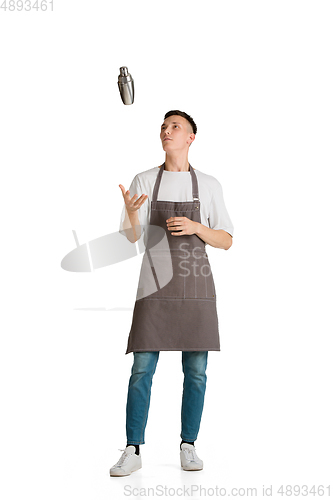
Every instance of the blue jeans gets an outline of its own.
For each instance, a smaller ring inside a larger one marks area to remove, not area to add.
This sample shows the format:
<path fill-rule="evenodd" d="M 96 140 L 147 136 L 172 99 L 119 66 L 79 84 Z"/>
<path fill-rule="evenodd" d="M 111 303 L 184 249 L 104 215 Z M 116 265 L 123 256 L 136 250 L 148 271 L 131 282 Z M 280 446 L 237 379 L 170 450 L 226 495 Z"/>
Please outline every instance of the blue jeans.
<path fill-rule="evenodd" d="M 147 352 L 134 352 L 134 360 L 129 381 L 127 402 L 126 409 L 126 431 L 128 444 L 145 444 L 145 430 L 147 422 L 150 400 L 152 382 L 159 356 L 159 351 L 149 351 Z M 208 351 L 182 351 L 182 367 L 184 375 L 181 415 L 181 432 L 180 436 L 182 440 L 193 442 L 197 439 L 203 409 L 207 375 L 206 377 L 206 372 Z"/>

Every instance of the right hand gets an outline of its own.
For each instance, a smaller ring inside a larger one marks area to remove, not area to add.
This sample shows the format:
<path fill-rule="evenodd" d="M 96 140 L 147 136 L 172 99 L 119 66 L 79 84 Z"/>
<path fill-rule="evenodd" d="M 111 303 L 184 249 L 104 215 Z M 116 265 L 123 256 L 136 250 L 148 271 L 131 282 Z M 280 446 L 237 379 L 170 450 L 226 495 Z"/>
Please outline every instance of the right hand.
<path fill-rule="evenodd" d="M 147 195 L 142 194 L 137 200 L 135 198 L 139 195 L 135 194 L 131 199 L 130 195 L 130 191 L 125 191 L 125 190 L 124 186 L 120 184 L 119 186 L 121 189 L 126 207 L 128 213 L 133 213 L 139 209 L 149 196 Z"/>

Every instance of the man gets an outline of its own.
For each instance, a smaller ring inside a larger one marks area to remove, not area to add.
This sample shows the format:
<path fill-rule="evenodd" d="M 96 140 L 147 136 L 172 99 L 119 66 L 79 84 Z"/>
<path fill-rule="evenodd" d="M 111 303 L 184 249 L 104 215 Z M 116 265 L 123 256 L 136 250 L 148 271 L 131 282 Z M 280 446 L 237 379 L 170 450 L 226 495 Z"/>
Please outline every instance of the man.
<path fill-rule="evenodd" d="M 160 351 L 182 351 L 182 365 L 184 376 L 181 421 L 180 461 L 183 470 L 202 470 L 203 463 L 196 453 L 194 443 L 198 434 L 205 396 L 207 358 L 209 350 L 220 351 L 215 285 L 205 248 L 206 244 L 226 250 L 232 246 L 233 226 L 224 204 L 221 185 L 215 178 L 192 168 L 188 161 L 188 151 L 196 136 L 197 128 L 191 116 L 179 110 L 167 112 L 161 128 L 160 137 L 165 156 L 164 164 L 136 175 L 128 192 L 120 183 L 125 205 L 122 214 L 120 229 L 134 243 L 142 234 L 141 227 L 163 228 L 168 249 L 167 255 L 156 243 L 152 244 L 151 231 L 148 231 L 148 242 L 142 264 L 140 279 L 126 354 L 133 351 L 134 359 L 128 389 L 126 412 L 127 445 L 120 459 L 110 470 L 111 477 L 128 475 L 142 467 L 141 455 L 139 445 L 145 443 L 144 434 L 147 423 L 152 381 Z M 164 270 L 169 259 L 173 277 L 160 287 Z M 150 203 L 145 203 L 149 197 Z"/>

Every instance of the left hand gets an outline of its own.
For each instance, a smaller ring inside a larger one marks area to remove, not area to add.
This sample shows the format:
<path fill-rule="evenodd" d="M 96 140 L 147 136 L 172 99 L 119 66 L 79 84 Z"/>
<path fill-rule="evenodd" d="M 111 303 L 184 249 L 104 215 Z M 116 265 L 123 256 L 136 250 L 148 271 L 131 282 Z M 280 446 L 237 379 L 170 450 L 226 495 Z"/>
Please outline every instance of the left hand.
<path fill-rule="evenodd" d="M 196 222 L 191 220 L 186 217 L 172 217 L 166 220 L 167 226 L 169 231 L 180 231 L 178 232 L 171 232 L 171 235 L 179 236 L 184 235 L 191 235 L 196 233 L 197 224 L 199 224 Z"/>

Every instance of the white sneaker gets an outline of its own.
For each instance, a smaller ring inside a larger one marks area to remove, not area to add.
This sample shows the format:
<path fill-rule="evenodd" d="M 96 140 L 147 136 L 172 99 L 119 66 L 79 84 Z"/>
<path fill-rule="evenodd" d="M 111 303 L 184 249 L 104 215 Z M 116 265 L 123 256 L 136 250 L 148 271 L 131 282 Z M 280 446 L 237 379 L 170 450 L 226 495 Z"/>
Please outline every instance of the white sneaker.
<path fill-rule="evenodd" d="M 184 442 L 181 446 L 180 456 L 181 464 L 182 469 L 186 471 L 194 471 L 203 469 L 203 461 L 197 456 L 194 445 L 189 444 Z"/>
<path fill-rule="evenodd" d="M 124 452 L 121 457 L 118 461 L 110 470 L 110 476 L 126 476 L 139 469 L 142 468 L 141 451 L 139 455 L 135 454 L 136 447 L 132 445 L 128 445 L 125 450 L 119 449 Z"/>

